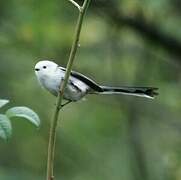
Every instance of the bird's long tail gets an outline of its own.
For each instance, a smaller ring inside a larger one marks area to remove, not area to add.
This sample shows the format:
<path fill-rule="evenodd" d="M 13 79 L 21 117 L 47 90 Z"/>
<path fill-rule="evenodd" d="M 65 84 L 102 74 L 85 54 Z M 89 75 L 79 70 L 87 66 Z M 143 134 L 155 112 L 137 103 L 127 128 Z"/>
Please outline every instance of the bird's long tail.
<path fill-rule="evenodd" d="M 104 86 L 100 86 L 102 90 L 102 91 L 98 92 L 101 94 L 121 94 L 137 96 L 149 98 L 153 99 L 156 95 L 157 95 L 159 94 L 155 91 L 159 89 L 158 88 L 152 87 L 123 87 L 125 86 L 121 87 L 112 87 Z"/>

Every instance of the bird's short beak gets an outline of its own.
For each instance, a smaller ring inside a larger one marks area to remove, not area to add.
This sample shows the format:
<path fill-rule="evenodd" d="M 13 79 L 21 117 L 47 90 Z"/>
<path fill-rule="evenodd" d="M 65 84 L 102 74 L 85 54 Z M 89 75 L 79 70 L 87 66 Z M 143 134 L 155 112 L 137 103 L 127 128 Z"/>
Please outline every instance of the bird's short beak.
<path fill-rule="evenodd" d="M 40 69 L 39 68 L 35 68 L 35 71 L 39 71 Z"/>

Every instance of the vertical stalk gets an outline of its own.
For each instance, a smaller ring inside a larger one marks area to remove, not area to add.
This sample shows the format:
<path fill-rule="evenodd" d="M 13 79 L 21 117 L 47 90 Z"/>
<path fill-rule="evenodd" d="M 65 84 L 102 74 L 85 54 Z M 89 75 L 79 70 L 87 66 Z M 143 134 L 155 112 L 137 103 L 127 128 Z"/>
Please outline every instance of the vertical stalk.
<path fill-rule="evenodd" d="M 76 27 L 75 34 L 75 38 L 74 38 L 70 54 L 69 59 L 67 65 L 65 76 L 63 83 L 61 84 L 60 91 L 57 98 L 56 105 L 52 120 L 50 129 L 49 138 L 48 152 L 47 167 L 47 180 L 54 180 L 54 155 L 55 151 L 56 135 L 57 124 L 62 101 L 65 88 L 67 84 L 71 71 L 72 67 L 75 57 L 79 44 L 80 35 L 82 27 L 83 19 L 87 8 L 91 0 L 85 0 L 83 4 L 80 8 L 79 10 L 79 14 Z"/>

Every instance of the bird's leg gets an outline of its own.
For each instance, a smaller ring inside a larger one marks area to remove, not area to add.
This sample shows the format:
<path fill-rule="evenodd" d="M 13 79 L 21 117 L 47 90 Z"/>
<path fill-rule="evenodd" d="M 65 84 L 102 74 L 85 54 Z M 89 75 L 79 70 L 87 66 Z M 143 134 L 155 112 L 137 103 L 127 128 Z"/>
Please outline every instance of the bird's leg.
<path fill-rule="evenodd" d="M 59 109 L 63 108 L 66 104 L 67 105 L 73 101 L 69 100 L 68 101 L 58 107 Z M 56 107 L 56 102 L 55 105 Z"/>
<path fill-rule="evenodd" d="M 69 100 L 68 101 L 61 105 L 61 109 L 62 108 L 66 105 L 67 105 L 73 101 Z"/>

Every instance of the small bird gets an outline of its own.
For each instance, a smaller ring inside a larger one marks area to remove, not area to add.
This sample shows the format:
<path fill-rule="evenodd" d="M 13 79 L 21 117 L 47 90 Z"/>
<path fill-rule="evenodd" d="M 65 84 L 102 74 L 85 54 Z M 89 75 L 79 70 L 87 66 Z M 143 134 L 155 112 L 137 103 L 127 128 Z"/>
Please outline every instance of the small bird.
<path fill-rule="evenodd" d="M 153 99 L 158 93 L 155 91 L 159 88 L 151 87 L 131 87 L 123 86 L 117 87 L 103 86 L 98 84 L 91 79 L 80 73 L 73 71 L 71 71 L 71 76 L 70 74 L 69 80 L 64 92 L 63 98 L 67 101 L 66 105 L 67 104 L 73 101 L 77 101 L 83 98 L 85 95 L 90 94 L 120 94 L 137 96 L 149 98 Z M 58 65 L 54 62 L 46 60 L 43 60 L 38 62 L 35 66 L 35 73 L 40 84 L 51 93 L 56 96 L 57 96 L 60 90 L 61 83 L 63 82 L 65 75 L 66 70 L 65 68 Z"/>

